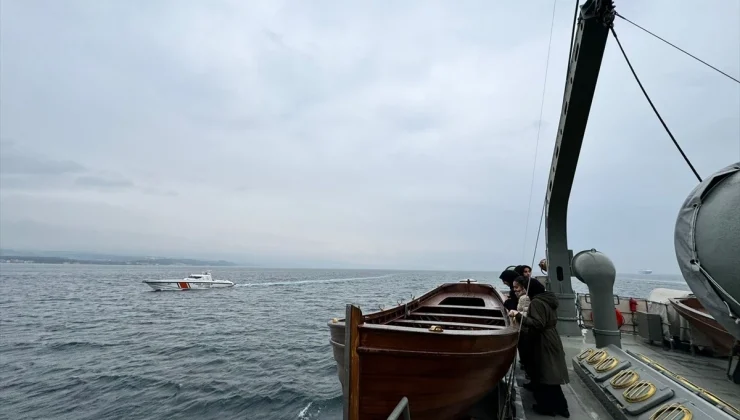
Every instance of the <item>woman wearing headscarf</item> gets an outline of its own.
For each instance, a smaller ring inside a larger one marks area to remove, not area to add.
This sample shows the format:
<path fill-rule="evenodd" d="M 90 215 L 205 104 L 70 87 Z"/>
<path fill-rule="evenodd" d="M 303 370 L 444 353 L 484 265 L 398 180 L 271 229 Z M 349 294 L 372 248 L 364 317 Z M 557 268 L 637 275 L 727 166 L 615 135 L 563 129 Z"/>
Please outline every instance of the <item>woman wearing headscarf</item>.
<path fill-rule="evenodd" d="M 531 274 L 532 270 L 528 265 L 519 265 L 514 269 L 519 275 L 527 278 L 531 278 Z"/>
<path fill-rule="evenodd" d="M 516 271 L 507 269 L 502 272 L 499 277 L 503 282 L 509 289 L 509 293 L 508 297 L 504 303 L 504 307 L 508 310 L 516 310 L 518 302 L 518 298 L 513 289 L 513 282 L 519 275 Z"/>
<path fill-rule="evenodd" d="M 558 300 L 554 293 L 543 290 L 537 293 L 539 281 L 528 281 L 530 302 L 526 314 L 512 309 L 509 314 L 527 330 L 526 337 L 525 363 L 526 369 L 532 381 L 530 387 L 533 391 L 536 402 L 533 408 L 537 413 L 544 415 L 560 415 L 564 417 L 569 417 L 569 410 L 561 386 L 568 383 L 569 379 L 563 346 L 556 328 Z"/>

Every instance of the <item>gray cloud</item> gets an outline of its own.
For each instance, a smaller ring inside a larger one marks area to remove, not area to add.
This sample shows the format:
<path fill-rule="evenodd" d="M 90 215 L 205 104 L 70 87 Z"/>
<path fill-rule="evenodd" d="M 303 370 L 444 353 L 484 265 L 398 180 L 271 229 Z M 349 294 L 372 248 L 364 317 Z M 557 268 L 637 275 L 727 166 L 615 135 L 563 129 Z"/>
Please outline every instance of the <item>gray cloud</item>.
<path fill-rule="evenodd" d="M 105 192 L 113 192 L 131 190 L 136 190 L 148 195 L 177 197 L 176 191 L 147 186 L 139 186 L 132 181 L 118 174 L 95 171 L 77 162 L 69 160 L 62 161 L 50 159 L 41 154 L 22 149 L 13 142 L 5 141 L 0 148 L 0 184 L 4 189 L 14 191 L 65 191 L 77 189 Z"/>
<path fill-rule="evenodd" d="M 489 269 L 531 258 L 560 111 L 573 4 L 558 3 L 539 147 L 535 150 L 551 16 L 549 7 L 533 8 L 526 2 L 333 3 L 212 1 L 207 3 L 164 1 L 150 3 L 4 1 L 0 24 L 0 137 L 13 140 L 14 156 L 1 147 L 2 223 L 40 222 L 72 243 L 103 247 L 102 238 L 86 234 L 72 239 L 74 230 L 125 230 L 132 235 L 117 236 L 118 246 L 140 247 L 143 235 L 160 235 L 159 250 L 182 250 L 182 235 L 196 243 L 187 252 L 234 253 L 271 261 L 344 261 L 347 265 Z M 624 272 L 643 267 L 676 272 L 671 235 L 676 211 L 695 182 L 646 102 L 615 45 L 610 38 L 576 176 L 569 223 L 571 247 L 604 249 Z M 616 30 L 653 101 L 703 176 L 740 158 L 740 88 L 619 20 Z M 739 3 L 721 10 L 661 0 L 648 5 L 619 2 L 619 12 L 732 74 L 740 75 Z M 533 168 L 535 177 L 532 205 L 527 213 Z M 76 217 L 93 209 L 106 217 Z M 675 11 L 671 20 L 663 19 L 666 7 Z M 13 239 L 3 231 L 3 243 Z"/>
<path fill-rule="evenodd" d="M 74 181 L 76 185 L 84 187 L 107 189 L 125 189 L 134 187 L 134 185 L 131 181 L 124 179 L 117 179 L 107 178 L 96 176 L 88 175 L 77 177 Z"/>
<path fill-rule="evenodd" d="M 141 189 L 142 193 L 149 195 L 167 197 L 175 197 L 179 196 L 179 192 L 172 190 L 163 190 L 163 189 L 143 187 Z"/>
<path fill-rule="evenodd" d="M 8 141 L 0 141 L 0 175 L 56 175 L 85 172 L 86 168 L 79 163 L 67 160 L 58 160 L 50 159 L 42 155 L 37 155 L 23 154 L 16 148 L 15 143 Z"/>
<path fill-rule="evenodd" d="M 0 164 L 2 168 L 0 171 L 4 174 L 19 175 L 51 175 L 83 172 L 85 168 L 79 164 L 71 161 L 64 161 L 44 160 L 25 157 L 16 157 L 12 158 L 4 159 Z"/>

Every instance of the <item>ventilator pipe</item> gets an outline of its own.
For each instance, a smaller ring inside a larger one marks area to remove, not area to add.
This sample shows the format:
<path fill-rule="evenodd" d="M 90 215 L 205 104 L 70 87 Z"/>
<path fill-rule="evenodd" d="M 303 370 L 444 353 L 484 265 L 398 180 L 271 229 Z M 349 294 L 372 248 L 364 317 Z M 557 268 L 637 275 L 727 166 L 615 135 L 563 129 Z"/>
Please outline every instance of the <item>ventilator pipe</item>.
<path fill-rule="evenodd" d="M 613 295 L 613 290 L 616 277 L 616 269 L 611 260 L 605 254 L 592 249 L 580 252 L 573 257 L 571 265 L 573 275 L 588 286 L 590 295 L 594 322 L 593 333 L 597 349 L 612 344 L 621 348 L 621 334 L 617 325 Z"/>

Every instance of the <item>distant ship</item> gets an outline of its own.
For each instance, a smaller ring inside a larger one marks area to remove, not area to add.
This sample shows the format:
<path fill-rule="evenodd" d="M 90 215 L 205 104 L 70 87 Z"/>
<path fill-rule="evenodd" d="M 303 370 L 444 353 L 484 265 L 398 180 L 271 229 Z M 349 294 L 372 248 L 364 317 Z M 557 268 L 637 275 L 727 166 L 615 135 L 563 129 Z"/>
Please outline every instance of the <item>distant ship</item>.
<path fill-rule="evenodd" d="M 651 274 L 653 271 L 649 269 L 642 269 L 637 272 L 640 274 Z"/>

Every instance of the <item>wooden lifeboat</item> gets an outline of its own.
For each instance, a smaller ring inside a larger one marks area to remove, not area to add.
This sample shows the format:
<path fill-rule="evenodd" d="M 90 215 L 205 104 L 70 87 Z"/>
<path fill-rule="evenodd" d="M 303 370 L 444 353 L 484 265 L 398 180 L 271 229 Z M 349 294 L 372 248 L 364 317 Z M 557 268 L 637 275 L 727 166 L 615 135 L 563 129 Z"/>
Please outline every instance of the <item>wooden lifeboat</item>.
<path fill-rule="evenodd" d="M 711 342 L 717 353 L 726 356 L 730 354 L 736 339 L 707 312 L 702 303 L 695 297 L 686 297 L 688 298 L 670 299 L 670 302 L 674 309 L 694 327 L 701 331 Z"/>
<path fill-rule="evenodd" d="M 363 315 L 357 328 L 356 349 L 356 383 L 360 419 L 386 419 L 403 397 L 408 397 L 411 416 L 414 420 L 463 418 L 473 405 L 495 388 L 508 371 L 516 355 L 517 331 L 507 316 L 501 295 L 490 285 L 477 283 L 473 280 L 464 280 L 459 283 L 444 284 L 409 302 L 390 309 Z M 347 388 L 345 381 L 345 319 L 333 319 L 329 324 L 333 353 L 346 398 Z"/>

